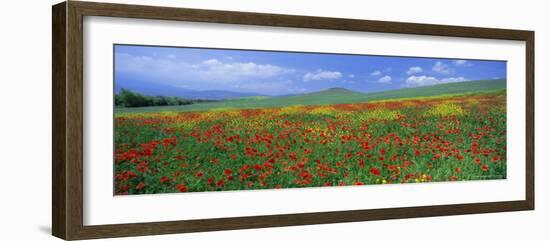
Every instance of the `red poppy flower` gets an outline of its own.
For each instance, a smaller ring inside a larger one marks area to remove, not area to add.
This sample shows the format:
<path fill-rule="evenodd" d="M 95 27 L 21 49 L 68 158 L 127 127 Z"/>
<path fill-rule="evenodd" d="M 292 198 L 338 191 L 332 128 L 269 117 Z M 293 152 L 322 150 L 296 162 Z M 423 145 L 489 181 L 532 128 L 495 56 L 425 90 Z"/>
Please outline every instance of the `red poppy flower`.
<path fill-rule="evenodd" d="M 162 176 L 160 180 L 160 182 L 164 184 L 164 183 L 169 182 L 169 180 L 166 176 Z"/>
<path fill-rule="evenodd" d="M 129 185 L 128 184 L 120 186 L 120 191 L 125 192 L 129 190 Z"/>
<path fill-rule="evenodd" d="M 188 190 L 187 186 L 183 184 L 177 184 L 175 187 L 181 192 L 187 192 Z"/>
<path fill-rule="evenodd" d="M 218 164 L 219 162 L 217 158 L 211 158 L 210 162 L 213 163 Z"/>
<path fill-rule="evenodd" d="M 258 164 L 255 164 L 253 168 L 256 170 L 262 170 L 262 166 Z"/>
<path fill-rule="evenodd" d="M 224 172 L 225 175 L 231 175 L 232 174 L 232 170 L 230 169 L 225 169 Z"/>
<path fill-rule="evenodd" d="M 481 166 L 482 171 L 486 172 L 487 170 L 488 172 L 488 166 L 484 164 L 484 165 Z"/>
<path fill-rule="evenodd" d="M 127 171 L 127 176 L 128 174 L 129 179 L 133 178 L 137 176 L 133 171 Z"/>
<path fill-rule="evenodd" d="M 137 170 L 140 172 L 142 172 L 142 173 L 146 171 L 148 167 L 148 162 L 146 161 L 140 161 L 138 164 Z"/>
<path fill-rule="evenodd" d="M 145 183 L 143 182 L 141 182 L 137 184 L 135 189 L 138 190 L 140 190 L 144 188 L 145 187 Z"/>
<path fill-rule="evenodd" d="M 461 173 L 462 171 L 463 170 L 459 167 L 456 167 L 455 170 L 456 173 Z"/>
<path fill-rule="evenodd" d="M 481 159 L 479 158 L 477 158 L 474 160 L 476 164 L 480 164 L 481 163 Z"/>
<path fill-rule="evenodd" d="M 379 169 L 375 167 L 371 167 L 370 172 L 372 174 L 376 176 L 380 176 L 381 173 Z"/>
<path fill-rule="evenodd" d="M 224 179 L 219 180 L 216 184 L 216 186 L 221 187 L 222 185 L 223 187 L 225 183 Z"/>
<path fill-rule="evenodd" d="M 195 176 L 198 177 L 202 177 L 203 175 L 203 173 L 201 172 L 197 172 Z"/>

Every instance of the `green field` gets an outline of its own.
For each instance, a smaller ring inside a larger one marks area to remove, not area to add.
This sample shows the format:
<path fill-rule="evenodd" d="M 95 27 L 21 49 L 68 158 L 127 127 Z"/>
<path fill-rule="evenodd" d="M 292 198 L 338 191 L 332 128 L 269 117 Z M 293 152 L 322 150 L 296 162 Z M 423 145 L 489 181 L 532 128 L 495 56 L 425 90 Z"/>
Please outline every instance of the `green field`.
<path fill-rule="evenodd" d="M 394 99 L 400 99 L 437 96 L 446 95 L 450 96 L 455 95 L 474 94 L 497 91 L 506 89 L 506 80 L 481 80 L 477 81 L 473 81 L 454 83 L 450 83 L 424 87 L 410 88 L 372 93 L 365 93 L 355 92 L 345 89 L 335 88 L 318 92 L 299 95 L 282 97 L 271 97 L 263 96 L 239 98 L 216 102 L 197 103 L 189 105 L 173 106 L 146 107 L 126 108 L 115 108 L 116 113 L 133 112 L 154 112 L 173 111 L 177 112 L 200 111 L 215 109 L 248 109 L 297 105 L 321 105 L 334 104 L 357 103 Z"/>
<path fill-rule="evenodd" d="M 210 111 L 115 113 L 115 195 L 241 190 L 406 183 L 506 179 L 506 90 L 492 90 L 488 88 L 483 92 L 464 94 L 453 93 L 451 89 L 439 89 L 445 94 L 428 97 L 388 99 L 363 103 L 324 105 L 301 105 L 256 109 L 214 109 Z M 341 89 L 333 89 L 322 93 L 300 96 L 303 102 L 317 100 L 313 103 L 321 103 L 337 96 L 359 96 Z M 424 88 L 424 93 L 436 91 L 431 88 Z M 386 92 L 387 99 L 393 97 Z M 261 98 L 258 103 L 266 104 Z"/>

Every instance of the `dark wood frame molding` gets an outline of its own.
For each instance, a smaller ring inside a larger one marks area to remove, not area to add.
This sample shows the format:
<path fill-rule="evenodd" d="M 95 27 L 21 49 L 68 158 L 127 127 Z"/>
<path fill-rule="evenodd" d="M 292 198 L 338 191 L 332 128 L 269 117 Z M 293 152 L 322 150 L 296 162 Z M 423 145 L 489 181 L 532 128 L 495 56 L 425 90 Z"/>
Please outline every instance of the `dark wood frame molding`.
<path fill-rule="evenodd" d="M 52 6 L 52 69 L 53 93 L 52 177 L 52 232 L 54 236 L 68 240 L 163 234 L 300 225 L 437 216 L 528 210 L 534 210 L 534 32 L 530 31 L 392 22 L 288 15 L 175 8 L 72 1 L 68 1 Z M 467 204 L 358 210 L 277 215 L 143 223 L 88 226 L 83 224 L 83 20 L 83 16 L 100 16 L 219 23 L 306 28 L 442 36 L 525 41 L 526 45 L 525 53 L 526 63 L 526 165 L 526 187 L 525 200 Z"/>

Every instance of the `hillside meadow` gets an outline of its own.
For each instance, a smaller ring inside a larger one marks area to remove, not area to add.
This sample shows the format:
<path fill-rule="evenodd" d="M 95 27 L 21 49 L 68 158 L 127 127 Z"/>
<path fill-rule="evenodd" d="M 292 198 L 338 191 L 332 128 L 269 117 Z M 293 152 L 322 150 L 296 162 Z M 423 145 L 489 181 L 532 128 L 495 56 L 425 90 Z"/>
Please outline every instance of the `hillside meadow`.
<path fill-rule="evenodd" d="M 365 94 L 338 89 L 296 96 L 280 97 L 253 97 L 217 102 L 178 106 L 115 109 L 115 191 L 116 195 L 156 193 L 216 191 L 381 184 L 391 184 L 498 179 L 506 178 L 506 100 L 505 81 L 458 83 L 369 94 Z"/>

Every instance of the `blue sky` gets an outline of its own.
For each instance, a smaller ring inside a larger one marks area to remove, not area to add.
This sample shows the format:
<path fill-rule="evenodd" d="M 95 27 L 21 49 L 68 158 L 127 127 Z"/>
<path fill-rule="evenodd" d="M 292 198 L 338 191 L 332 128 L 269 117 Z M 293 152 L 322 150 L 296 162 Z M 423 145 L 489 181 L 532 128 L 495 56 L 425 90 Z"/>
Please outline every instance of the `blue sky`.
<path fill-rule="evenodd" d="M 313 92 L 334 87 L 341 87 L 360 92 L 374 92 L 393 89 L 417 87 L 444 83 L 474 80 L 506 79 L 506 61 L 496 61 L 404 57 L 305 53 L 237 50 L 137 46 L 123 45 L 115 45 L 115 84 L 120 86 L 130 82 L 143 88 L 158 85 L 177 87 L 193 90 L 222 90 L 269 95 L 281 95 Z"/>

